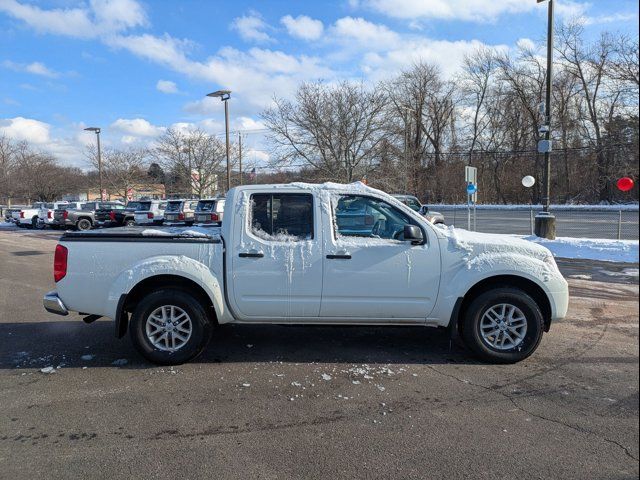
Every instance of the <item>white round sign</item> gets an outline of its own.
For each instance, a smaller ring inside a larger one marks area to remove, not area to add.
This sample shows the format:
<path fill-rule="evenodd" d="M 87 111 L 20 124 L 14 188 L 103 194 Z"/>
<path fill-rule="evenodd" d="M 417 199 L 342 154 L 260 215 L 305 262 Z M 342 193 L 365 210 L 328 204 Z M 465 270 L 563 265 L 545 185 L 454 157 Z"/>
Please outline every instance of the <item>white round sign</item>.
<path fill-rule="evenodd" d="M 532 187 L 535 183 L 535 178 L 532 176 L 528 175 L 522 178 L 522 185 L 527 188 L 528 188 Z"/>

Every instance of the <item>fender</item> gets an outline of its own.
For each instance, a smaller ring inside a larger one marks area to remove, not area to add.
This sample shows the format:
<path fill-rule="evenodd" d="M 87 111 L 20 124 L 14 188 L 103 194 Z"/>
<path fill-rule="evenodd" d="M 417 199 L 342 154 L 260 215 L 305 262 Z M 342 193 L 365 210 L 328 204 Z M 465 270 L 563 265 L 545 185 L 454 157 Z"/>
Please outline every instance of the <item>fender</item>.
<path fill-rule="evenodd" d="M 106 301 L 105 309 L 108 313 L 108 318 L 115 318 L 121 296 L 129 293 L 137 284 L 146 279 L 159 275 L 169 275 L 180 276 L 193 281 L 203 288 L 211 300 L 219 322 L 224 323 L 227 314 L 224 302 L 223 292 L 219 281 L 206 265 L 186 256 L 164 255 L 148 258 L 121 272 L 111 286 Z"/>
<path fill-rule="evenodd" d="M 482 253 L 465 262 L 457 262 L 448 269 L 443 271 L 443 275 L 439 299 L 427 323 L 443 326 L 447 326 L 451 318 L 452 312 L 457 299 L 464 297 L 473 286 L 486 279 L 497 276 L 506 275 L 522 277 L 538 285 L 545 293 L 549 299 L 553 310 L 555 306 L 552 295 L 556 281 L 563 281 L 561 274 L 555 271 L 544 261 L 534 257 L 516 253 L 502 254 L 494 252 L 490 254 Z"/>

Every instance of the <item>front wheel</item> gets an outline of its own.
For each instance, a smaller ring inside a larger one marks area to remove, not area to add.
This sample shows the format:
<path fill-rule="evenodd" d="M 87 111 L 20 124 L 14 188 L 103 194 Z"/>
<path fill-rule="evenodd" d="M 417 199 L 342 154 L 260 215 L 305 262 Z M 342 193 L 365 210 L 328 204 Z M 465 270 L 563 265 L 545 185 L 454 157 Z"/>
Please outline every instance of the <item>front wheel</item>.
<path fill-rule="evenodd" d="M 141 355 L 151 362 L 164 365 L 177 365 L 193 359 L 201 353 L 209 342 L 212 331 L 212 324 L 201 301 L 184 290 L 173 288 L 165 288 L 151 293 L 144 297 L 136 307 L 130 322 L 130 337 L 135 347 Z"/>
<path fill-rule="evenodd" d="M 528 357 L 536 350 L 542 338 L 544 327 L 543 315 L 539 306 L 532 297 L 524 291 L 517 288 L 501 287 L 487 291 L 481 294 L 471 302 L 465 313 L 463 327 L 463 337 L 466 344 L 480 359 L 494 363 L 515 363 Z"/>

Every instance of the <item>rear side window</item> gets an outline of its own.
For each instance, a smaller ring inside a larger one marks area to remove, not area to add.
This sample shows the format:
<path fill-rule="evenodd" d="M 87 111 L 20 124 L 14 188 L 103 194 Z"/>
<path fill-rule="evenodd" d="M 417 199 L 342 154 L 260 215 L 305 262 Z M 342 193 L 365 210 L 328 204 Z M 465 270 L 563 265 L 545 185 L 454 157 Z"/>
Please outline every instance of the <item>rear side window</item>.
<path fill-rule="evenodd" d="M 253 194 L 251 198 L 251 230 L 253 234 L 266 240 L 279 241 L 296 241 L 313 239 L 313 196 L 308 194 Z"/>
<path fill-rule="evenodd" d="M 138 209 L 141 210 L 150 210 L 151 206 L 151 202 L 140 202 L 138 206 Z"/>

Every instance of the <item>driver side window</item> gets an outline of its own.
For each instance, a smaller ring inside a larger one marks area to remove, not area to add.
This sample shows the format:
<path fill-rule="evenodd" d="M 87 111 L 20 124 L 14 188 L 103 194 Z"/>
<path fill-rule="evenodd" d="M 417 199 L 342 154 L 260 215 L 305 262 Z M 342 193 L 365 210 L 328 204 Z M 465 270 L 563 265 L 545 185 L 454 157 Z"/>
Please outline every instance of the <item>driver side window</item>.
<path fill-rule="evenodd" d="M 334 205 L 334 223 L 337 237 L 341 236 L 375 238 L 401 240 L 403 235 L 404 225 L 412 223 L 410 218 L 396 208 L 381 200 L 370 197 L 354 195 L 341 195 Z"/>

